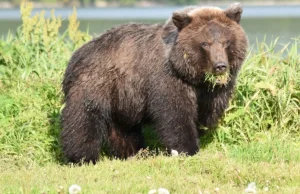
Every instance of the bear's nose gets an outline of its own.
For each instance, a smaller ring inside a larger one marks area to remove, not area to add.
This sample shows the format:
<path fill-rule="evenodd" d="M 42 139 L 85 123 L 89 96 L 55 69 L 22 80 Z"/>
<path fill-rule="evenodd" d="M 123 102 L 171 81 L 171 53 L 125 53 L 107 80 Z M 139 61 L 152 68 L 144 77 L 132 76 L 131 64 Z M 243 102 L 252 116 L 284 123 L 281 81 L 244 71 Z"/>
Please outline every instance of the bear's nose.
<path fill-rule="evenodd" d="M 228 66 L 227 63 L 223 62 L 218 62 L 216 63 L 215 64 L 215 69 L 216 73 L 224 73 L 227 69 Z"/>

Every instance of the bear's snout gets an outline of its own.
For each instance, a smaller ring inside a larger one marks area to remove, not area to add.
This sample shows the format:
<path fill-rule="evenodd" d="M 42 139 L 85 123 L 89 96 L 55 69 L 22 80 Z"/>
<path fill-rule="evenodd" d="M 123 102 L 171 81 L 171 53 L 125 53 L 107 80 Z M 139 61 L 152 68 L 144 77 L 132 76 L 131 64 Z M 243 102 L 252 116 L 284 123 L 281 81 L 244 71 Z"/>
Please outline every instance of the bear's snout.
<path fill-rule="evenodd" d="M 225 62 L 217 62 L 216 64 L 215 62 L 214 69 L 216 74 L 222 74 L 226 72 L 227 72 L 228 64 Z"/>

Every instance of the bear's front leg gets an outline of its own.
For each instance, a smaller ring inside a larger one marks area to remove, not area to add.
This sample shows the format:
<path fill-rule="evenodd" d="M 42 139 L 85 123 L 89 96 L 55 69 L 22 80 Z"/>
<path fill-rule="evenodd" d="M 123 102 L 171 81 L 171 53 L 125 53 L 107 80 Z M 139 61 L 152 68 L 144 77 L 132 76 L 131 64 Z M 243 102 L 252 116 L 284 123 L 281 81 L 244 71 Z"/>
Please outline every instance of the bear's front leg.
<path fill-rule="evenodd" d="M 175 150 L 181 153 L 185 153 L 189 155 L 193 155 L 197 153 L 199 149 L 199 145 L 198 134 L 196 126 L 194 119 L 189 115 L 179 110 L 171 113 L 169 111 L 163 112 L 158 116 L 155 122 L 155 127 L 159 138 L 163 145 L 167 147 L 168 150 Z"/>
<path fill-rule="evenodd" d="M 198 134 L 196 126 L 194 119 L 182 112 L 178 111 L 178 112 L 174 114 L 170 114 L 169 112 L 162 113 L 163 117 L 157 118 L 155 125 L 158 136 L 163 145 L 167 147 L 168 151 L 172 150 L 176 150 L 180 153 L 184 153 L 188 155 L 192 155 L 196 154 L 199 150 L 199 145 Z"/>
<path fill-rule="evenodd" d="M 168 96 L 166 90 L 163 95 L 157 95 L 157 97 L 151 104 L 151 113 L 155 128 L 158 136 L 163 145 L 167 147 L 168 150 L 175 150 L 181 153 L 185 153 L 189 155 L 193 155 L 197 153 L 199 149 L 199 145 L 198 132 L 196 123 L 197 117 L 197 107 L 196 100 L 191 93 L 184 91 L 185 92 L 176 93 L 177 95 Z"/>

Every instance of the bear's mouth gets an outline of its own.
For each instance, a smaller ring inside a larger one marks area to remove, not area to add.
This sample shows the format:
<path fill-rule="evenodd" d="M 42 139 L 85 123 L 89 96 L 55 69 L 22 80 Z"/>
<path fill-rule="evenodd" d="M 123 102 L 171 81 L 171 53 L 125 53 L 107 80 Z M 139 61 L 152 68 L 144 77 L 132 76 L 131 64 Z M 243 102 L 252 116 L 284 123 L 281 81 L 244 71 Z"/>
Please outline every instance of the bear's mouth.
<path fill-rule="evenodd" d="M 229 72 L 226 72 L 222 74 L 217 74 L 205 73 L 205 82 L 207 82 L 211 84 L 212 84 L 213 87 L 217 85 L 226 85 L 228 84 L 230 80 L 230 76 Z"/>

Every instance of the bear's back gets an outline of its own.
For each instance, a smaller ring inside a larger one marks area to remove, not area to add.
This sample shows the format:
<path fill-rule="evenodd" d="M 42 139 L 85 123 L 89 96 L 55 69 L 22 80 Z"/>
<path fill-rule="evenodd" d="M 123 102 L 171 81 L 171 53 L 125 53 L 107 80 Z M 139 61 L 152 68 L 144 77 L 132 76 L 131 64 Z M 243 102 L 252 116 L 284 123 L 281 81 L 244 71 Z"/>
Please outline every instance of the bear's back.
<path fill-rule="evenodd" d="M 148 73 L 153 73 L 153 71 L 160 71 L 163 67 L 165 55 L 165 46 L 161 37 L 163 32 L 162 25 L 137 24 L 134 23 L 130 24 L 126 24 L 109 30 L 99 37 L 92 40 L 84 45 L 76 51 L 74 53 L 67 67 L 63 84 L 65 95 L 75 82 L 82 83 L 87 80 L 104 80 L 108 77 L 111 79 L 118 79 L 118 77 L 132 77 L 147 76 Z M 92 83 L 94 81 L 88 81 Z"/>

